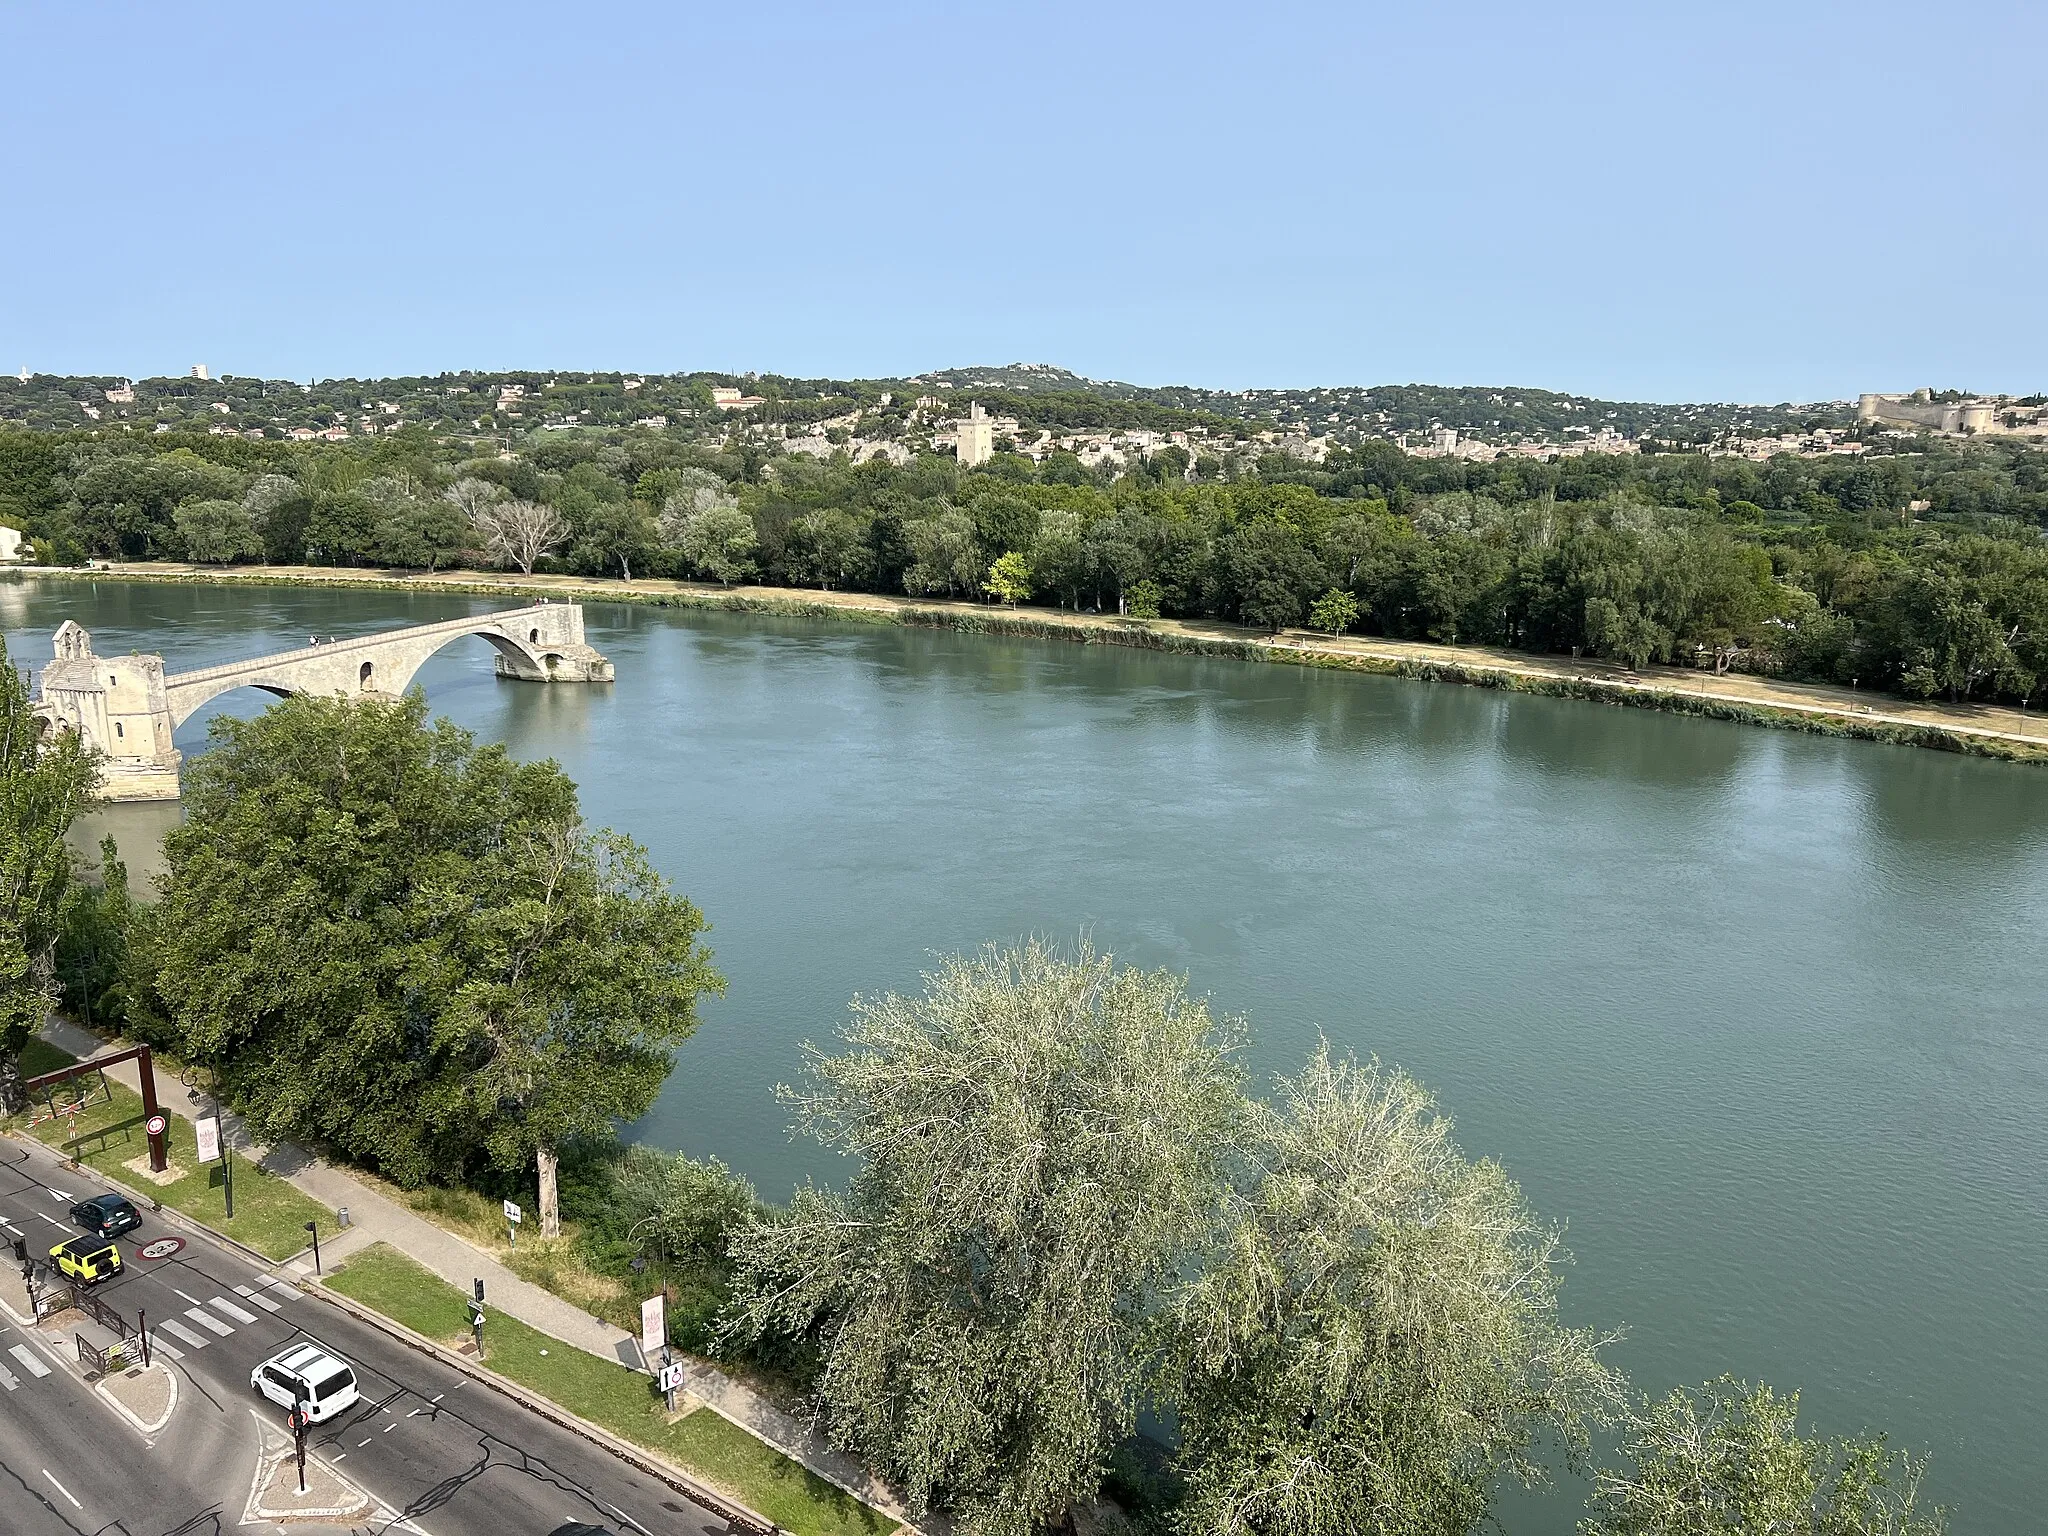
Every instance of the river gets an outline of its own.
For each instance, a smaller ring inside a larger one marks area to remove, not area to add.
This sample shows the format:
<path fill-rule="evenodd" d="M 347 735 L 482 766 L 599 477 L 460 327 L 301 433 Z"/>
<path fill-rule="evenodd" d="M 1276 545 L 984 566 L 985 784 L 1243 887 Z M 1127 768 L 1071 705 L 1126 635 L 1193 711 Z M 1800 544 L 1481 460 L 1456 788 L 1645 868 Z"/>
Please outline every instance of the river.
<path fill-rule="evenodd" d="M 1250 1063 L 1263 1075 L 1299 1066 L 1318 1036 L 1407 1067 L 1438 1092 L 1467 1151 L 1502 1159 L 1544 1214 L 1568 1225 L 1567 1317 L 1630 1331 L 1613 1356 L 1644 1391 L 1730 1372 L 1804 1390 L 1803 1410 L 1832 1434 L 1874 1425 L 1934 1459 L 1929 1486 L 1969 1531 L 2021 1529 L 2047 1486 L 2048 1028 L 2038 949 L 2048 925 L 2048 771 L 2027 767 L 1446 685 L 903 628 L 591 605 L 588 637 L 617 664 L 615 686 L 549 688 L 494 679 L 485 641 L 460 641 L 420 673 L 433 709 L 524 757 L 554 756 L 578 782 L 589 819 L 629 832 L 706 912 L 729 997 L 711 1005 L 639 1138 L 728 1160 L 773 1197 L 833 1169 L 788 1137 L 773 1086 L 798 1072 L 802 1041 L 828 1042 L 852 992 L 914 987 L 933 954 L 1031 934 L 1092 939 L 1130 962 L 1170 966 L 1251 1027 Z M 75 617 L 104 654 L 159 650 L 174 670 L 507 604 L 457 595 L 22 580 L 0 582 L 0 623 L 15 661 L 42 665 L 56 624 Z M 174 808 L 121 806 L 100 814 L 142 868 Z M 1569 1532 L 1576 1504 L 1558 1496 L 1514 1504 L 1517 1531 Z M 205 713 L 179 733 L 187 754 L 204 749 Z M 214 706 L 253 713 L 269 699 L 244 691 Z"/>

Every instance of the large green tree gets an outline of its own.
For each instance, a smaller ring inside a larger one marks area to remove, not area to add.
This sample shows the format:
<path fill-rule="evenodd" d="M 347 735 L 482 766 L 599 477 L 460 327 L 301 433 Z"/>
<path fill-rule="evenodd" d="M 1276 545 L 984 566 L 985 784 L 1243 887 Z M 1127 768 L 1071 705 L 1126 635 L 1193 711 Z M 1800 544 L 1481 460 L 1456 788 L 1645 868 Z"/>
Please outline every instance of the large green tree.
<path fill-rule="evenodd" d="M 695 993 L 718 982 L 699 943 L 702 915 L 663 886 L 630 842 L 582 830 L 573 783 L 552 763 L 522 764 L 442 720 L 429 726 L 418 694 L 390 703 L 293 696 L 255 719 L 216 722 L 213 749 L 187 768 L 185 822 L 167 837 L 163 901 L 153 921 L 156 985 L 184 1053 L 211 1066 L 259 1135 L 325 1140 L 408 1184 L 451 1175 L 484 1157 L 505 1165 L 551 1151 L 563 1137 L 644 1110 L 668 1069 L 667 1048 L 692 1030 Z"/>
<path fill-rule="evenodd" d="M 1332 1058 L 1325 1046 L 1299 1076 L 1281 1082 L 1278 1105 L 1252 1104 L 1245 1174 L 1213 1257 L 1177 1300 L 1181 1460 L 1189 1491 L 1178 1526 L 1193 1536 L 1454 1536 L 1481 1526 L 1502 1475 L 1534 1482 L 1542 1473 L 1532 1447 L 1549 1438 L 1575 1458 L 1587 1448 L 1587 1427 L 1616 1402 L 1617 1383 L 1597 1357 L 1601 1338 L 1561 1326 L 1557 1316 L 1559 1245 L 1497 1164 L 1463 1158 L 1426 1092 L 1405 1074 Z"/>
<path fill-rule="evenodd" d="M 1835 1440 L 1800 1434 L 1797 1424 L 1798 1398 L 1724 1377 L 1695 1390 L 1680 1389 L 1642 1409 L 1622 1450 L 1622 1466 L 1601 1471 L 1592 1501 L 1596 1516 L 1581 1526 L 1587 1536 L 1938 1536 L 1947 1528 L 1943 1510 L 1921 1508 L 1919 1490 L 1925 1463 L 1888 1448 L 1881 1434 Z"/>
<path fill-rule="evenodd" d="M 54 958 L 64 900 L 72 875 L 72 857 L 65 838 L 75 818 L 92 804 L 97 777 L 96 755 L 69 729 L 46 733 L 32 710 L 27 680 L 11 663 L 0 640 L 0 1113 L 12 1114 L 24 1107 L 20 1054 L 39 1031 L 56 997 Z"/>
<path fill-rule="evenodd" d="M 1237 1124 L 1241 1097 L 1227 1031 L 1170 975 L 1122 968 L 1084 948 L 1069 956 L 1035 945 L 944 962 L 922 996 L 856 1000 L 842 1055 L 815 1056 L 810 1086 L 796 1097 L 804 1128 L 858 1164 L 845 1195 L 804 1187 L 786 1212 L 735 1239 L 738 1339 L 793 1339 L 818 1351 L 817 1408 L 833 1440 L 869 1458 L 918 1502 L 941 1506 L 974 1536 L 1027 1536 L 1095 1493 L 1109 1448 L 1129 1432 L 1152 1351 L 1152 1303 L 1212 1228 L 1220 1158 Z"/>

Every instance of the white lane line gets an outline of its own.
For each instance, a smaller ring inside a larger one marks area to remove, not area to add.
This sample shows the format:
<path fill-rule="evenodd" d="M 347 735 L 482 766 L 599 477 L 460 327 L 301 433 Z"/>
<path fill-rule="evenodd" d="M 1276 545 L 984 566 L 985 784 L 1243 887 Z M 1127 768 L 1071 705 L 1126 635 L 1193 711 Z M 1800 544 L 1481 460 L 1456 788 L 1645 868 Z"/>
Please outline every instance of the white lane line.
<path fill-rule="evenodd" d="M 49 1368 L 35 1355 L 24 1346 L 16 1345 L 7 1350 L 34 1378 L 46 1377 L 51 1374 Z"/>
<path fill-rule="evenodd" d="M 187 1309 L 185 1316 L 195 1321 L 219 1337 L 228 1337 L 235 1331 L 233 1327 L 222 1322 L 199 1306 Z"/>
<path fill-rule="evenodd" d="M 18 1389 L 20 1383 L 18 1378 L 4 1368 L 0 1366 L 0 1385 L 4 1385 L 5 1389 L 10 1393 Z"/>
<path fill-rule="evenodd" d="M 42 1474 L 74 1507 L 82 1510 L 82 1505 L 47 1469 L 43 1469 Z"/>
<path fill-rule="evenodd" d="M 209 1304 L 227 1316 L 242 1324 L 253 1324 L 259 1320 L 256 1315 L 220 1297 L 211 1298 Z"/>
<path fill-rule="evenodd" d="M 398 1426 L 399 1421 L 394 1420 L 392 1423 L 387 1425 L 382 1432 L 388 1434 Z"/>
<path fill-rule="evenodd" d="M 200 1304 L 199 1298 L 191 1295 L 173 1286 L 173 1288 L 176 1294 L 196 1306 Z"/>
<path fill-rule="evenodd" d="M 616 1506 L 607 1503 L 607 1506 L 616 1517 L 636 1530 L 642 1532 L 644 1536 L 652 1536 L 645 1527 L 627 1515 Z"/>
<path fill-rule="evenodd" d="M 437 1403 L 442 1400 L 446 1393 L 436 1394 L 430 1401 L 434 1403 Z"/>
<path fill-rule="evenodd" d="M 358 1449 L 371 1443 L 371 1439 L 368 1438 L 358 1443 Z"/>
<path fill-rule="evenodd" d="M 235 1285 L 233 1289 L 235 1293 L 270 1313 L 278 1313 L 281 1309 L 278 1305 L 263 1294 L 246 1285 Z"/>
<path fill-rule="evenodd" d="M 424 1409 L 414 1409 L 406 1416 L 409 1418 L 419 1416 L 421 1413 L 427 1411 Z"/>
<path fill-rule="evenodd" d="M 65 1223 L 59 1221 L 55 1218 L 43 1212 L 37 1212 L 36 1214 L 49 1223 L 62 1229 L 65 1227 Z"/>
<path fill-rule="evenodd" d="M 159 1322 L 158 1328 L 171 1334 L 190 1347 L 196 1349 L 204 1349 L 211 1341 L 195 1333 L 178 1322 L 174 1319 L 164 1319 Z"/>
<path fill-rule="evenodd" d="M 346 1459 L 347 1452 L 343 1452 L 333 1457 L 332 1460 L 335 1463 Z"/>

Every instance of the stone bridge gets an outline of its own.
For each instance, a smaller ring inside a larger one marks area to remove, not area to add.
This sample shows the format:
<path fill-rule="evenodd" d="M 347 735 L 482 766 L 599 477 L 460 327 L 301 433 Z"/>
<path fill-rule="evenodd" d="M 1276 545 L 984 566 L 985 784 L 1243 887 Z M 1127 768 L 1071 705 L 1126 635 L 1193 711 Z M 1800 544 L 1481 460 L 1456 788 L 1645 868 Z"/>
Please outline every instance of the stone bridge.
<path fill-rule="evenodd" d="M 177 674 L 165 674 L 161 656 L 94 657 L 88 632 L 68 620 L 55 635 L 55 658 L 41 673 L 38 713 L 53 725 L 74 729 L 104 754 L 101 792 L 112 801 L 177 799 L 180 755 L 172 743 L 175 730 L 205 703 L 237 688 L 254 687 L 281 696 L 300 692 L 343 697 L 397 698 L 429 657 L 456 640 L 476 635 L 494 647 L 497 675 L 536 682 L 610 682 L 613 665 L 585 641 L 581 606 L 543 602 L 534 606 L 345 639 Z"/>

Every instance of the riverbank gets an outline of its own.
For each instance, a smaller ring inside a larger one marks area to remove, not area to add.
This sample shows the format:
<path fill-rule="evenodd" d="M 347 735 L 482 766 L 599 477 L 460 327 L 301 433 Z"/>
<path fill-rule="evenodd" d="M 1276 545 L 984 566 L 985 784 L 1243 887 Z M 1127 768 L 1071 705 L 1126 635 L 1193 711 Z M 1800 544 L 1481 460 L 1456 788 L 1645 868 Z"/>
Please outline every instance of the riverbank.
<path fill-rule="evenodd" d="M 275 586 L 353 586 L 399 591 L 431 589 L 474 594 L 647 604 L 955 629 L 963 632 L 1057 639 L 1348 670 L 1661 710 L 1732 722 L 2028 762 L 2048 762 L 2048 726 L 2003 706 L 1922 703 L 1854 690 L 1678 667 L 1647 666 L 1638 673 L 1604 661 L 1290 630 L 1276 636 L 1248 627 L 1208 621 L 1149 620 L 860 593 L 751 586 L 730 588 L 664 579 L 620 579 L 452 570 L 430 574 L 340 568 L 241 566 L 215 568 L 168 562 L 134 562 L 88 568 L 29 568 L 19 575 L 67 580 L 131 580 L 213 585 L 239 582 Z"/>

